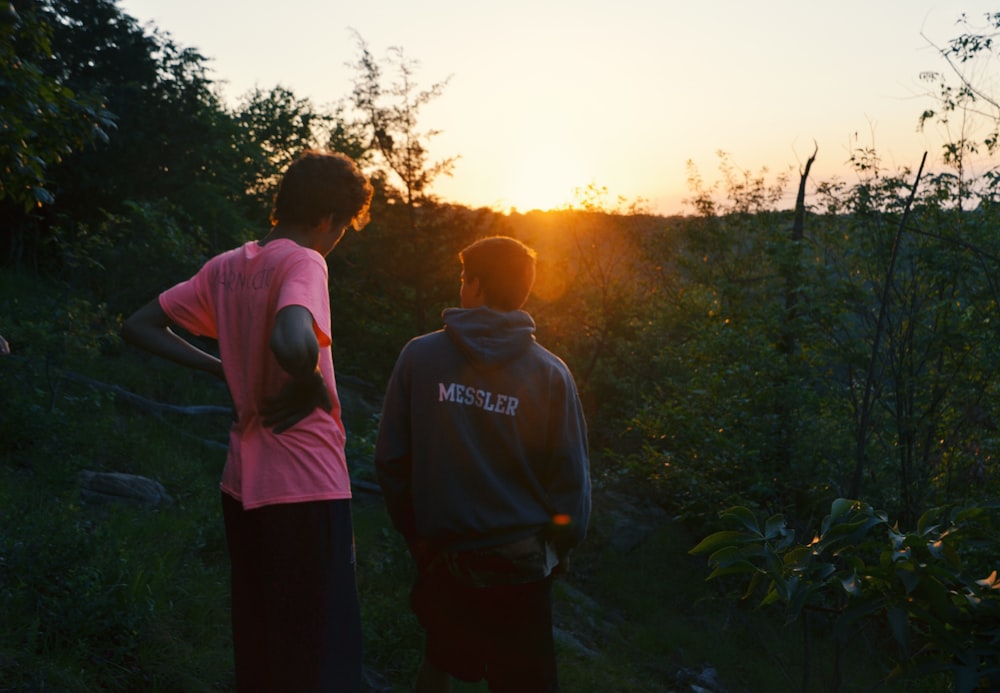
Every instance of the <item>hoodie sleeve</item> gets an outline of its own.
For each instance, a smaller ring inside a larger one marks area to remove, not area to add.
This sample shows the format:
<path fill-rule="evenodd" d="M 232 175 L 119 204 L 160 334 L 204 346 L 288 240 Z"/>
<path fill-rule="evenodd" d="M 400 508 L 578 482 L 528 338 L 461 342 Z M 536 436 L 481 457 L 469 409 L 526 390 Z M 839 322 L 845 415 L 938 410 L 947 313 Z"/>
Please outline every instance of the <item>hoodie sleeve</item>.
<path fill-rule="evenodd" d="M 385 396 L 375 448 L 374 463 L 377 480 L 382 489 L 388 513 L 395 527 L 410 544 L 416 539 L 415 519 L 413 506 L 411 464 L 410 386 L 408 353 L 405 346 L 393 370 Z"/>
<path fill-rule="evenodd" d="M 552 475 L 547 484 L 548 497 L 553 516 L 550 539 L 559 554 L 564 555 L 584 540 L 589 524 L 591 508 L 591 486 L 586 424 L 579 396 L 572 376 L 567 370 L 562 374 L 562 396 L 554 398 L 549 433 Z"/>

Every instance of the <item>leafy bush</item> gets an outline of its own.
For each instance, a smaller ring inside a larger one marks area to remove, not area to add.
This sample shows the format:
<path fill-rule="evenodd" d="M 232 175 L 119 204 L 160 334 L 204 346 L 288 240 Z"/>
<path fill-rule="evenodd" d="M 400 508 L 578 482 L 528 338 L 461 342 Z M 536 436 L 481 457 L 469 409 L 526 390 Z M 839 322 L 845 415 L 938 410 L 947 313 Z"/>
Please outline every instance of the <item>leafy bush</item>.
<path fill-rule="evenodd" d="M 888 628 L 898 649 L 881 653 L 895 664 L 889 677 L 915 678 L 949 672 L 956 693 L 969 693 L 982 684 L 1000 684 L 1000 583 L 995 569 L 984 577 L 987 560 L 995 560 L 997 545 L 993 514 L 1000 504 L 959 508 L 939 508 L 925 513 L 911 532 L 890 524 L 887 515 L 858 500 L 837 499 L 822 523 L 819 534 L 806 544 L 798 543 L 780 514 L 761 522 L 746 507 L 732 507 L 722 517 L 737 528 L 711 534 L 691 550 L 691 554 L 706 554 L 712 570 L 709 579 L 738 575 L 750 576 L 742 598 L 746 600 L 760 596 L 759 605 L 782 604 L 789 622 L 804 619 L 809 612 L 829 613 L 836 642 L 844 644 L 871 620 Z"/>

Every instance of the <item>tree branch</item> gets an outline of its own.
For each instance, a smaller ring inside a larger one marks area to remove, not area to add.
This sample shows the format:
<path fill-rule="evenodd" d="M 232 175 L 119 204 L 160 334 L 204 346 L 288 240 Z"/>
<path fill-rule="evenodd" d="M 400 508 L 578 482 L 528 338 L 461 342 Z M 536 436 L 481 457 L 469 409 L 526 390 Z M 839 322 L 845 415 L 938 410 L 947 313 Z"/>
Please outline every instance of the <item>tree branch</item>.
<path fill-rule="evenodd" d="M 76 373 L 59 369 L 59 375 L 68 380 L 81 383 L 106 391 L 112 392 L 117 396 L 139 407 L 149 411 L 160 413 L 173 413 L 189 415 L 219 414 L 232 415 L 232 408 L 218 405 L 199 405 L 183 406 L 157 402 L 128 391 L 116 385 L 112 385 L 98 381 Z"/>

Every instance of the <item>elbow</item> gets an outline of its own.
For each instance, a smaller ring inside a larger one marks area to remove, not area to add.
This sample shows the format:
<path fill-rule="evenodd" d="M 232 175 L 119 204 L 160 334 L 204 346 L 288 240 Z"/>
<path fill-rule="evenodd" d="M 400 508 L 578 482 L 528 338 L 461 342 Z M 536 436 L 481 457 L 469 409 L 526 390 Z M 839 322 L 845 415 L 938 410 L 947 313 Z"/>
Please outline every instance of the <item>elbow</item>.
<path fill-rule="evenodd" d="M 283 370 L 294 376 L 303 370 L 301 365 L 304 360 L 295 349 L 291 348 L 287 341 L 283 339 L 276 333 L 272 333 L 270 341 L 270 349 L 276 360 Z"/>
<path fill-rule="evenodd" d="M 319 360 L 319 353 L 318 344 L 314 346 L 308 343 L 293 345 L 273 333 L 270 342 L 270 348 L 278 363 L 285 371 L 294 377 L 304 377 L 310 375 L 316 370 Z"/>
<path fill-rule="evenodd" d="M 284 368 L 286 361 L 286 356 L 282 341 L 276 329 L 271 334 L 269 341 L 269 349 L 280 365 Z"/>
<path fill-rule="evenodd" d="M 121 338 L 128 344 L 135 345 L 138 340 L 138 329 L 135 323 L 134 317 L 129 317 L 122 325 L 119 332 Z"/>
<path fill-rule="evenodd" d="M 145 347 L 158 331 L 167 329 L 170 322 L 157 301 L 154 300 L 136 311 L 125 320 L 120 330 L 120 335 L 125 342 L 140 347 Z"/>
<path fill-rule="evenodd" d="M 313 326 L 312 314 L 304 307 L 295 305 L 285 307 L 279 311 L 270 335 L 269 348 L 280 366 L 293 377 L 306 377 L 316 370 L 319 358 L 319 344 Z"/>
<path fill-rule="evenodd" d="M 120 330 L 120 335 L 125 342 L 134 346 L 143 347 L 149 342 L 151 332 L 159 327 L 151 323 L 145 319 L 141 312 L 137 312 L 125 320 Z"/>

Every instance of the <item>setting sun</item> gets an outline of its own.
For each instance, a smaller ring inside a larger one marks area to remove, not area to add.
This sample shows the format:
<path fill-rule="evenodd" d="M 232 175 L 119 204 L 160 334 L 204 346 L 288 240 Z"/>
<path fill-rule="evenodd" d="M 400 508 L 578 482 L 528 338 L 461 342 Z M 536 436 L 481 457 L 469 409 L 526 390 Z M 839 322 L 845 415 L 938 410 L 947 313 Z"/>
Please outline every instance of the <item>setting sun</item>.
<path fill-rule="evenodd" d="M 521 158 L 515 160 L 508 169 L 507 180 L 497 181 L 500 195 L 499 206 L 525 212 L 537 209 L 544 211 L 566 207 L 572 203 L 576 189 L 586 186 L 579 162 L 573 154 L 553 146 L 528 149 Z"/>

